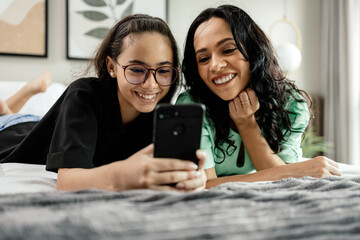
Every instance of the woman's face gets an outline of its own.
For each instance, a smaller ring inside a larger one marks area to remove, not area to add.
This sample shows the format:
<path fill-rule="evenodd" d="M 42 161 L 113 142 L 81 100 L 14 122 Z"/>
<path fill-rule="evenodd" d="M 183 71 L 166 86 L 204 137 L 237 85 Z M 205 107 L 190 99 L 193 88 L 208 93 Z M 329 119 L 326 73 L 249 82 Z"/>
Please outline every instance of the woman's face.
<path fill-rule="evenodd" d="M 238 96 L 240 92 L 246 88 L 249 82 L 250 76 L 250 67 L 249 63 L 238 49 L 228 23 L 224 19 L 214 17 L 200 24 L 195 32 L 194 39 L 194 46 L 199 74 L 202 79 L 209 88 L 213 92 L 222 99 L 226 101 L 230 100 Z"/>
<path fill-rule="evenodd" d="M 117 79 L 118 87 L 118 97 L 121 108 L 121 112 L 124 118 L 131 118 L 135 117 L 142 112 L 149 112 L 153 111 L 157 103 L 168 93 L 170 86 L 161 86 L 156 82 L 154 77 L 155 71 L 150 71 L 146 80 L 141 84 L 135 85 L 130 83 L 125 79 L 124 70 L 119 64 L 123 66 L 127 66 L 133 64 L 140 64 L 149 68 L 155 69 L 166 66 L 171 67 L 173 66 L 173 53 L 170 41 L 167 37 L 155 32 L 144 32 L 146 33 L 134 34 L 130 34 L 124 39 L 123 46 L 123 51 L 116 60 L 118 64 L 113 61 L 112 68 L 110 71 L 114 70 Z"/>

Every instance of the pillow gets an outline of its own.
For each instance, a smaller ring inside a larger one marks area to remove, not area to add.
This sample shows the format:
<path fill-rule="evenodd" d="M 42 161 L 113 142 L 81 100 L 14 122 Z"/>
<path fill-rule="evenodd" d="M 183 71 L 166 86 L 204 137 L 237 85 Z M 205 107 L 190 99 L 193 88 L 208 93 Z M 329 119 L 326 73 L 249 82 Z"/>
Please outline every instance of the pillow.
<path fill-rule="evenodd" d="M 19 112 L 20 113 L 32 114 L 42 116 L 46 113 L 61 95 L 67 87 L 64 84 L 55 82 L 50 85 L 44 93 L 39 93 L 31 97 L 28 101 Z M 20 81 L 0 81 L 0 99 L 5 100 L 12 96 L 15 93 L 22 87 L 26 84 L 26 82 Z"/>

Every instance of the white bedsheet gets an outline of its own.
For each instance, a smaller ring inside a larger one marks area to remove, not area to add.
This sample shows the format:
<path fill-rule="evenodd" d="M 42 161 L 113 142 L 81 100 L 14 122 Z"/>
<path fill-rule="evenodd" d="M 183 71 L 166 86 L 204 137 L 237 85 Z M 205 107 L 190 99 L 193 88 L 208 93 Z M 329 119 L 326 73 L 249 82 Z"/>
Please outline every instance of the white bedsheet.
<path fill-rule="evenodd" d="M 52 172 L 45 171 L 45 165 L 26 164 L 16 163 L 4 163 L 0 165 L 0 194 L 18 193 L 41 192 L 47 192 L 56 191 L 56 184 L 57 174 Z"/>
<path fill-rule="evenodd" d="M 57 174 L 52 172 L 45 171 L 45 165 L 26 164 L 14 163 L 4 163 L 0 165 L 0 194 L 22 193 L 37 192 L 56 192 L 56 182 Z M 340 163 L 338 163 L 339 167 L 342 172 L 342 176 L 346 178 L 356 176 L 360 176 L 360 166 L 356 166 Z"/>
<path fill-rule="evenodd" d="M 345 177 L 350 178 L 348 177 L 360 176 L 360 166 L 350 165 L 348 164 L 338 163 L 340 169 L 342 173 L 342 176 Z"/>

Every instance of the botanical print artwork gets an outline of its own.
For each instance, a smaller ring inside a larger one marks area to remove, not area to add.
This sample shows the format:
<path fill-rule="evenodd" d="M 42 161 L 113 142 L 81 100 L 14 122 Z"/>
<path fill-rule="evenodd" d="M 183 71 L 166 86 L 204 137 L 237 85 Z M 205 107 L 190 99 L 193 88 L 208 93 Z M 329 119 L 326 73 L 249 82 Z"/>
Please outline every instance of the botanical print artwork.
<path fill-rule="evenodd" d="M 91 10 L 77 11 L 77 14 L 81 15 L 85 18 L 91 21 L 97 22 L 98 21 L 103 21 L 107 19 L 113 20 L 114 22 L 132 13 L 133 9 L 133 1 L 128 1 L 127 7 L 125 4 L 126 0 L 107 1 L 101 0 L 93 1 L 95 0 L 82 0 L 90 6 L 95 7 L 106 7 L 110 14 L 108 15 L 98 10 Z M 110 27 L 98 27 L 91 29 L 84 35 L 95 37 L 93 38 L 103 39 L 110 29 Z M 120 12 L 121 11 L 117 10 L 121 8 L 119 7 L 126 8 Z"/>
<path fill-rule="evenodd" d="M 85 0 L 67 0 L 67 57 L 71 59 L 90 59 L 109 30 L 118 20 L 133 13 L 145 13 L 162 18 L 166 21 L 166 7 L 165 0 Z"/>
<path fill-rule="evenodd" d="M 0 9 L 0 54 L 30 55 L 39 56 L 46 56 L 46 1 L 44 0 L 1 0 Z"/>

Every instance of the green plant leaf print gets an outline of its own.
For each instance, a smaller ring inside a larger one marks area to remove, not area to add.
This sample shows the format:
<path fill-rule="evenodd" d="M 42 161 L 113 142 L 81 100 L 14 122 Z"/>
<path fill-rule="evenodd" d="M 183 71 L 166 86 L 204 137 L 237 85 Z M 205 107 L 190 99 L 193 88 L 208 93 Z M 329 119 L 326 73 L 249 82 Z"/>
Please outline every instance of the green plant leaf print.
<path fill-rule="evenodd" d="M 102 21 L 110 17 L 108 17 L 108 16 L 100 12 L 94 11 L 79 11 L 76 13 L 82 14 L 86 19 L 94 21 Z"/>
<path fill-rule="evenodd" d="M 104 39 L 104 38 L 109 31 L 111 29 L 107 28 L 101 27 L 100 28 L 96 28 L 92 30 L 85 33 L 85 35 L 93 37 L 100 39 Z"/>
<path fill-rule="evenodd" d="M 122 15 L 122 19 L 123 18 L 131 14 L 132 14 L 133 8 L 133 3 L 132 1 L 130 5 L 129 3 L 129 5 L 124 11 Z"/>
<path fill-rule="evenodd" d="M 126 0 L 117 0 L 116 4 L 118 5 L 122 5 Z"/>
<path fill-rule="evenodd" d="M 84 0 L 82 1 L 89 5 L 95 7 L 102 7 L 107 5 L 105 1 L 103 0 Z"/>

